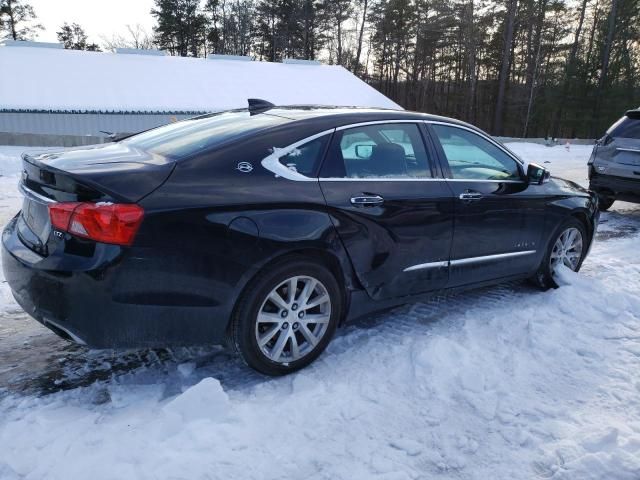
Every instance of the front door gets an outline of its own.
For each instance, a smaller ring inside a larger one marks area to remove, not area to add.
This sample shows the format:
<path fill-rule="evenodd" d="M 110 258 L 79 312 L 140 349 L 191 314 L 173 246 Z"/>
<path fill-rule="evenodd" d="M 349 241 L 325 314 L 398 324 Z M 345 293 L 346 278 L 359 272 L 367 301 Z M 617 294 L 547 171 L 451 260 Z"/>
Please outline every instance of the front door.
<path fill-rule="evenodd" d="M 320 174 L 320 183 L 330 214 L 360 281 L 370 296 L 376 300 L 417 294 L 443 288 L 448 280 L 448 264 L 453 228 L 453 198 L 444 180 L 434 178 L 433 149 L 426 149 L 424 139 L 424 125 L 402 122 L 389 122 L 338 129 L 334 135 Z"/>
<path fill-rule="evenodd" d="M 449 286 L 453 287 L 522 274 L 535 270 L 539 258 L 538 251 L 544 247 L 540 243 L 544 226 L 544 199 L 533 192 L 525 177 L 522 165 L 504 150 L 488 138 L 470 129 L 460 126 L 433 123 L 428 127 L 434 136 L 448 184 L 453 194 L 455 203 L 455 223 L 452 247 Z"/>

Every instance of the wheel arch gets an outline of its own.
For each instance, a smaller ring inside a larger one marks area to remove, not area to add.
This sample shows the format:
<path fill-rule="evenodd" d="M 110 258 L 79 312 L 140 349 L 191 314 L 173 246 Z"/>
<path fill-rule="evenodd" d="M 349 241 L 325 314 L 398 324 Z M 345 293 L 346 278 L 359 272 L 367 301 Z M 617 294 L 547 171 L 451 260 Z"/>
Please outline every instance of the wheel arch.
<path fill-rule="evenodd" d="M 587 213 L 578 209 L 577 211 L 572 211 L 569 218 L 574 218 L 581 222 L 584 226 L 590 238 L 593 237 L 594 227 Z"/>
<path fill-rule="evenodd" d="M 358 281 L 352 268 L 349 260 L 345 257 L 341 259 L 335 251 L 318 247 L 301 247 L 282 252 L 273 256 L 252 270 L 241 283 L 241 287 L 232 307 L 230 316 L 227 321 L 226 329 L 228 331 L 231 325 L 231 320 L 236 313 L 240 299 L 244 296 L 255 280 L 261 273 L 275 266 L 290 260 L 300 259 L 309 260 L 320 265 L 327 267 L 334 276 L 339 285 L 342 296 L 342 309 L 339 326 L 343 324 L 348 314 L 351 298 L 351 290 L 358 287 L 353 284 Z"/>

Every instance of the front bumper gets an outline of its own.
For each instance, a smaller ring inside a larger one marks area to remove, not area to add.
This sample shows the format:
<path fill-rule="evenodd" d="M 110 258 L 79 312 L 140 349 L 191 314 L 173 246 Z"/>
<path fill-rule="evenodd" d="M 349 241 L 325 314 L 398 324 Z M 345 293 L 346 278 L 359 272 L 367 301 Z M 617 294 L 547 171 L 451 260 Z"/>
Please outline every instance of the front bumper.
<path fill-rule="evenodd" d="M 89 259 L 61 253 L 43 257 L 27 248 L 19 238 L 15 227 L 17 216 L 5 228 L 2 234 L 2 259 L 4 274 L 16 300 L 29 315 L 61 336 L 93 348 L 137 348 L 220 343 L 223 339 L 230 312 L 229 305 L 186 300 L 181 296 L 178 302 L 165 295 L 161 298 L 136 293 L 162 280 L 149 277 L 146 282 L 140 282 L 141 274 L 139 265 L 118 246 L 100 245 Z M 138 275 L 130 274 L 135 270 Z"/>

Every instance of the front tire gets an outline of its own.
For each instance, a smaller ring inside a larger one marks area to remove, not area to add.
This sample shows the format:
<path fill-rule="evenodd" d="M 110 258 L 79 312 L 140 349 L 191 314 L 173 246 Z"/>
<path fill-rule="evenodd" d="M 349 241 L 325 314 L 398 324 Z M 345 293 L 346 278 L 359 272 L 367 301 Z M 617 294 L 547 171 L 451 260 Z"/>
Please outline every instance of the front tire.
<path fill-rule="evenodd" d="M 342 313 L 342 298 L 338 282 L 328 269 L 316 262 L 292 257 L 279 263 L 258 275 L 247 287 L 238 302 L 231 324 L 232 343 L 248 365 L 261 373 L 274 376 L 288 374 L 307 366 L 322 353 L 332 338 Z"/>
<path fill-rule="evenodd" d="M 537 286 L 544 290 L 551 288 L 556 288 L 559 286 L 555 279 L 557 266 L 562 265 L 576 272 L 580 270 L 588 249 L 589 242 L 588 241 L 587 231 L 583 223 L 574 218 L 565 221 L 557 230 L 550 242 L 542 262 L 536 274 L 532 279 Z"/>

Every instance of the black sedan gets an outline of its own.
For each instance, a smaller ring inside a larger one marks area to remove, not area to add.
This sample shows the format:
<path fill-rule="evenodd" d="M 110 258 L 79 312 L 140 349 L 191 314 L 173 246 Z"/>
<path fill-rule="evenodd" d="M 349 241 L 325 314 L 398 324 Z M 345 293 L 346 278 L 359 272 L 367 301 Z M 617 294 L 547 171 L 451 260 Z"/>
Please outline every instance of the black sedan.
<path fill-rule="evenodd" d="M 94 348 L 146 347 L 229 342 L 251 367 L 268 374 L 285 374 L 307 365 L 323 351 L 340 323 L 371 311 L 413 301 L 442 290 L 470 288 L 511 279 L 530 278 L 544 288 L 555 286 L 554 273 L 561 264 L 577 272 L 592 244 L 598 216 L 597 198 L 574 183 L 551 177 L 543 167 L 528 165 L 476 127 L 455 120 L 424 114 L 393 110 L 315 107 L 275 107 L 265 102 L 252 102 L 249 108 L 207 115 L 150 130 L 115 143 L 23 157 L 23 175 L 19 186 L 25 198 L 22 210 L 3 231 L 3 269 L 17 301 L 32 317 L 62 336 Z"/>

